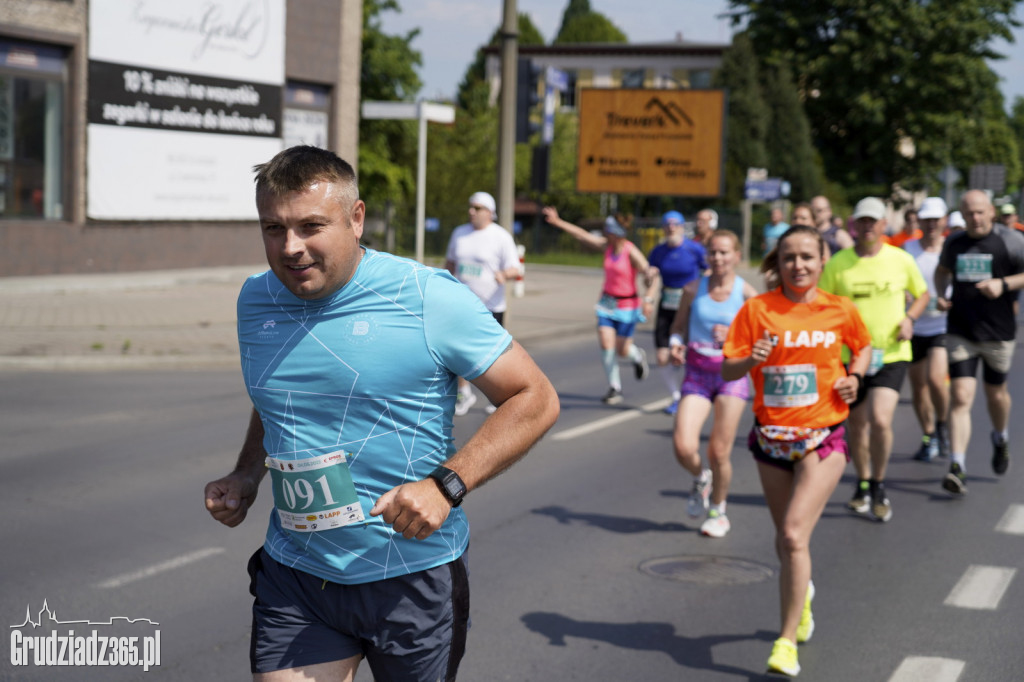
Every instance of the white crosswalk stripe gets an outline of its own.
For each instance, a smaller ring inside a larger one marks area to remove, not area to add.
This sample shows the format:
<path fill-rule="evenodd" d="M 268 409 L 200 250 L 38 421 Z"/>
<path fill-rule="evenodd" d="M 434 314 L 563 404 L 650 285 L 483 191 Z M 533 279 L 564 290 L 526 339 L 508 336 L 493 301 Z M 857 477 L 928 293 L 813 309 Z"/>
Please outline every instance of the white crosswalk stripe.
<path fill-rule="evenodd" d="M 212 547 L 181 555 L 170 560 L 156 564 L 140 570 L 113 577 L 96 585 L 96 587 L 103 589 L 113 589 L 169 571 L 226 551 L 223 547 Z"/>
<path fill-rule="evenodd" d="M 1009 507 L 995 527 L 995 531 L 1008 534 L 1019 535 L 1024 535 L 1024 504 L 1014 504 Z"/>
<path fill-rule="evenodd" d="M 957 682 L 965 666 L 965 661 L 935 657 L 910 656 L 902 661 L 900 665 L 887 682 L 919 682 L 923 680 L 930 682 Z"/>
<path fill-rule="evenodd" d="M 625 411 L 553 434 L 550 439 L 557 441 L 568 440 L 604 429 L 633 419 L 643 415 L 661 410 L 672 401 L 668 397 L 644 405 L 638 408 Z"/>
<path fill-rule="evenodd" d="M 975 565 L 970 565 L 964 574 L 944 601 L 944 605 L 970 609 L 993 610 L 997 608 L 1002 597 L 1012 581 L 1017 571 L 1015 568 Z"/>

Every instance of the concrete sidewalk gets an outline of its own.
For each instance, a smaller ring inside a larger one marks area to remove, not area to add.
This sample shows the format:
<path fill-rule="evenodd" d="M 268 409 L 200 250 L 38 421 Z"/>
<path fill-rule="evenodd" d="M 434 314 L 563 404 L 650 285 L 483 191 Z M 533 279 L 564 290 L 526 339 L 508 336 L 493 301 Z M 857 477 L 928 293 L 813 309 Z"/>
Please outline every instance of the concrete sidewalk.
<path fill-rule="evenodd" d="M 39 277 L 0 278 L 0 369 L 13 370 L 63 369 L 90 370 L 149 368 L 232 367 L 238 364 L 235 303 L 240 286 L 248 275 L 267 269 L 263 266 L 115 274 L 63 275 Z M 601 285 L 602 272 L 594 268 L 528 266 L 525 297 L 510 297 L 509 328 L 524 345 L 532 340 L 592 332 L 594 322 L 593 305 Z"/>
<path fill-rule="evenodd" d="M 235 299 L 246 276 L 267 269 L 257 264 L 250 267 L 34 277 L 0 278 L 0 370 L 98 370 L 156 368 L 237 367 L 238 363 Z M 527 265 L 524 297 L 509 297 L 508 326 L 514 337 L 526 346 L 541 340 L 594 334 L 594 308 L 604 276 L 599 268 Z M 742 268 L 740 273 L 758 287 L 760 279 Z"/>

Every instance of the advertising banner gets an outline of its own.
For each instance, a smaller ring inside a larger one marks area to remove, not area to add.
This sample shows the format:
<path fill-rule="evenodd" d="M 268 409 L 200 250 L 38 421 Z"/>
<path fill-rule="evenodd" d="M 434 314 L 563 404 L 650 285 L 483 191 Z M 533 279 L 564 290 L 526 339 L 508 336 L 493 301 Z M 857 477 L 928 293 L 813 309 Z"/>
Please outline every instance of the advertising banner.
<path fill-rule="evenodd" d="M 282 146 L 282 91 L 284 83 L 285 0 L 177 0 L 173 4 L 156 0 L 92 0 L 89 4 L 88 152 L 87 213 L 91 219 L 124 220 L 242 220 L 254 218 L 251 167 L 272 157 Z"/>

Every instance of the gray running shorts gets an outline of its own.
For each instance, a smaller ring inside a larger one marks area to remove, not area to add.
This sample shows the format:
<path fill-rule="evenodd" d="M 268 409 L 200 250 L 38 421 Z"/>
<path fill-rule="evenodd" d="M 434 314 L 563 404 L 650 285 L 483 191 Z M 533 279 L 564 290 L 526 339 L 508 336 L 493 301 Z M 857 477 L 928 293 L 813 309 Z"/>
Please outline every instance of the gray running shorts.
<path fill-rule="evenodd" d="M 998 384 L 1004 383 L 1011 367 L 1015 346 L 1015 340 L 997 341 L 973 341 L 954 334 L 948 334 L 946 342 L 949 356 L 950 376 L 956 378 L 976 375 L 978 357 L 984 363 L 985 383 Z"/>

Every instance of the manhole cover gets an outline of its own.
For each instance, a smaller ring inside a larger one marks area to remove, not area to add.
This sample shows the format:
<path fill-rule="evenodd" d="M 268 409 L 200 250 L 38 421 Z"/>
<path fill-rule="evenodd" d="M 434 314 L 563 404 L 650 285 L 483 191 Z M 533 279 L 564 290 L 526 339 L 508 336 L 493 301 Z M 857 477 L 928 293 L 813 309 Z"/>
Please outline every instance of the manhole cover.
<path fill-rule="evenodd" d="M 717 556 L 678 556 L 676 557 L 665 557 L 646 560 L 638 566 L 641 571 L 654 577 L 682 582 L 702 584 L 750 584 L 763 581 L 774 576 L 776 572 L 769 566 L 741 559 Z"/>

